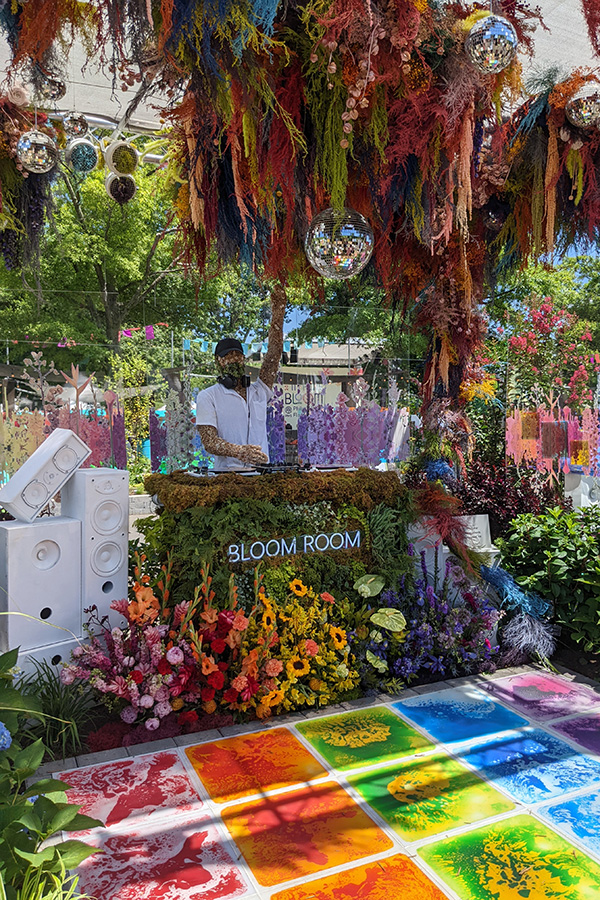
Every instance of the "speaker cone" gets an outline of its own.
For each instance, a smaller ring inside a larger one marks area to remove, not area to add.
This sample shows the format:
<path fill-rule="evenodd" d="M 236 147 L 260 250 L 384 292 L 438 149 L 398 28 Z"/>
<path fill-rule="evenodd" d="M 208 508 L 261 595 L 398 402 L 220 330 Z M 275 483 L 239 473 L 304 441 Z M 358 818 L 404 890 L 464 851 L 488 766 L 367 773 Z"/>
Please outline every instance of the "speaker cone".
<path fill-rule="evenodd" d="M 35 568 L 42 570 L 47 570 L 53 568 L 59 560 L 61 555 L 60 547 L 55 541 L 49 540 L 39 541 L 33 548 L 32 553 L 32 562 Z"/>
<path fill-rule="evenodd" d="M 112 541 L 106 541 L 97 545 L 92 552 L 90 561 L 91 567 L 96 574 L 102 576 L 108 576 L 116 572 L 122 564 L 123 560 L 123 550 L 118 544 Z"/>
<path fill-rule="evenodd" d="M 112 500 L 104 500 L 97 505 L 92 513 L 92 524 L 95 530 L 102 534 L 111 534 L 120 528 L 123 518 L 123 511 L 120 505 L 116 502 Z"/>
<path fill-rule="evenodd" d="M 24 503 L 33 508 L 37 508 L 41 506 L 49 499 L 50 493 L 45 485 L 41 482 L 37 480 L 32 480 L 24 489 L 21 495 Z"/>
<path fill-rule="evenodd" d="M 77 453 L 70 447 L 64 446 L 54 455 L 53 460 L 56 467 L 60 472 L 68 474 L 75 469 L 79 460 Z"/>

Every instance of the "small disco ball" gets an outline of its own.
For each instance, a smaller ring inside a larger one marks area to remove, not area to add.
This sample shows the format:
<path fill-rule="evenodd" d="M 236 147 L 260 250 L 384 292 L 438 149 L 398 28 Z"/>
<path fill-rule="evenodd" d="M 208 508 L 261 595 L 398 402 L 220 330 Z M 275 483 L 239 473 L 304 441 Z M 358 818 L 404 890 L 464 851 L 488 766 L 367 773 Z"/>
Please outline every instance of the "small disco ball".
<path fill-rule="evenodd" d="M 72 170 L 81 174 L 86 174 L 92 171 L 97 166 L 99 159 L 98 147 L 88 138 L 83 137 L 71 140 L 67 145 L 65 152 L 65 162 Z"/>
<path fill-rule="evenodd" d="M 127 141 L 119 140 L 112 143 L 108 146 L 105 152 L 105 162 L 108 169 L 113 173 L 117 175 L 132 175 L 137 167 L 139 158 L 138 151 Z"/>
<path fill-rule="evenodd" d="M 136 193 L 137 189 L 136 181 L 129 175 L 119 175 L 112 173 L 105 178 L 105 188 L 108 196 L 122 206 L 132 200 Z"/>
<path fill-rule="evenodd" d="M 63 126 L 66 133 L 70 138 L 82 138 L 88 133 L 89 127 L 86 117 L 75 112 L 71 112 L 63 117 Z"/>
<path fill-rule="evenodd" d="M 16 156 L 23 168 L 32 173 L 43 174 L 50 172 L 58 162 L 58 150 L 53 140 L 47 134 L 33 130 L 22 134 L 18 141 L 16 149 Z"/>
<path fill-rule="evenodd" d="M 480 72 L 495 74 L 506 68 L 512 61 L 516 54 L 518 47 L 518 40 L 516 32 L 512 24 L 505 18 L 495 15 L 489 15 L 477 22 L 471 29 L 465 40 L 465 52 L 473 64 Z"/>
<path fill-rule="evenodd" d="M 67 88 L 65 83 L 59 79 L 47 76 L 44 76 L 37 84 L 37 92 L 40 99 L 55 102 L 61 99 L 65 96 Z"/>
<path fill-rule="evenodd" d="M 305 238 L 305 251 L 310 264 L 318 273 L 327 278 L 341 280 L 349 278 L 359 273 L 369 263 L 374 247 L 374 234 L 369 222 L 357 211 L 347 208 L 336 209 L 329 208 L 315 216 L 310 225 Z"/>
<path fill-rule="evenodd" d="M 599 123 L 600 117 L 600 93 L 589 86 L 579 91 L 569 99 L 565 108 L 565 114 L 570 123 L 581 128 L 586 128 Z"/>

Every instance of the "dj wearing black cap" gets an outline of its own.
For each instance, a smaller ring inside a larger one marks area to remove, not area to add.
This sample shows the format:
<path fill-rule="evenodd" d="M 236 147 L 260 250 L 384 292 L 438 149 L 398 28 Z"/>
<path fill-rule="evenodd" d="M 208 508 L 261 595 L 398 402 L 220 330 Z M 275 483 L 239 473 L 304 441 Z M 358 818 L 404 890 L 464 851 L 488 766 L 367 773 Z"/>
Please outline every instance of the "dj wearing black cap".
<path fill-rule="evenodd" d="M 198 393 L 196 403 L 196 421 L 205 450 L 215 456 L 214 465 L 216 471 L 226 471 L 264 464 L 269 461 L 266 421 L 268 401 L 272 395 L 272 388 L 276 377 L 283 348 L 283 326 L 285 314 L 286 296 L 282 286 L 278 286 L 271 291 L 271 321 L 268 339 L 268 347 L 257 381 L 252 384 L 245 372 L 245 362 L 242 344 L 237 339 L 229 338 L 220 340 L 215 349 L 215 359 L 220 372 L 216 384 Z"/>

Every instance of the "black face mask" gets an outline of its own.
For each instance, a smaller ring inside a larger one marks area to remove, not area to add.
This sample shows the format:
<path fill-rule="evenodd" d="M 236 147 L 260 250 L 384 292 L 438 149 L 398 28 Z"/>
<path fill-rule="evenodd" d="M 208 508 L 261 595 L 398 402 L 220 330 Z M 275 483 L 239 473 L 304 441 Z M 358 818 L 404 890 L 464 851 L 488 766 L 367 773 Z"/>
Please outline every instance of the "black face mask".
<path fill-rule="evenodd" d="M 239 386 L 242 387 L 248 387 L 250 383 L 250 378 L 245 373 L 245 364 L 242 362 L 233 362 L 225 365 L 222 369 L 222 373 L 216 380 L 227 389 L 234 389 Z"/>

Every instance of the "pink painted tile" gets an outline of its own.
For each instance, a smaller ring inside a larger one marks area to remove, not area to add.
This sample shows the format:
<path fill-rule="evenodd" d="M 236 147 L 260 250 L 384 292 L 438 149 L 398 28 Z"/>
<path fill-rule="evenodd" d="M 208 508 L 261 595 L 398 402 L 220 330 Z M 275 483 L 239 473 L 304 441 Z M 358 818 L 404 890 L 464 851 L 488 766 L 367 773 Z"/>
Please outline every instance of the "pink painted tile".
<path fill-rule="evenodd" d="M 557 675 L 532 673 L 512 676 L 492 681 L 480 686 L 491 693 L 494 697 L 506 703 L 526 716 L 539 721 L 544 721 L 560 718 L 580 712 L 584 713 L 594 707 L 600 707 L 600 693 L 585 685 L 579 685 Z"/>
<path fill-rule="evenodd" d="M 60 778 L 72 787 L 67 793 L 69 802 L 83 805 L 80 812 L 101 820 L 107 827 L 134 822 L 141 818 L 148 822 L 167 813 L 187 813 L 202 806 L 202 801 L 188 776 L 182 763 L 174 752 L 161 752 L 60 773 Z"/>
<path fill-rule="evenodd" d="M 197 817 L 185 817 L 150 828 L 137 828 L 128 832 L 112 833 L 101 830 L 94 833 L 89 842 L 103 851 L 85 860 L 77 871 L 80 877 L 77 890 L 100 900 L 233 900 L 247 895 L 249 890 L 210 816 L 205 815 Z"/>

